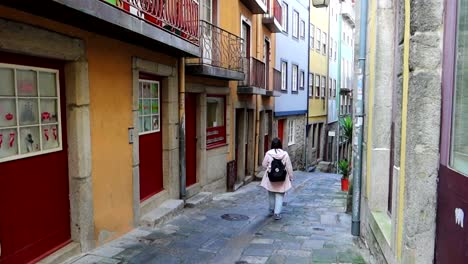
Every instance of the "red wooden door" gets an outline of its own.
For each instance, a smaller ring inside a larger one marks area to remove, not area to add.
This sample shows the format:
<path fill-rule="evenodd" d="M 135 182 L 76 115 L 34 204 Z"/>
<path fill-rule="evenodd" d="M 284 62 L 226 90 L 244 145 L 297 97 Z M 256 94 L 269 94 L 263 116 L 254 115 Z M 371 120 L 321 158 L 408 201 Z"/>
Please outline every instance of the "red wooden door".
<path fill-rule="evenodd" d="M 185 107 L 186 119 L 186 155 L 186 187 L 191 186 L 197 182 L 196 171 L 197 152 L 196 149 L 197 144 L 196 131 L 196 109 L 196 94 L 190 93 L 186 93 L 186 103 Z"/>
<path fill-rule="evenodd" d="M 0 86 L 0 159 L 0 233 L 1 253 L 0 264 L 26 263 L 34 262 L 46 256 L 69 242 L 71 237 L 70 232 L 70 217 L 68 179 L 68 168 L 65 109 L 63 64 L 53 61 L 0 53 L 0 63 L 12 63 L 0 65 L 0 74 L 4 81 Z M 14 111 L 10 112 L 9 105 L 25 92 L 33 92 L 20 100 L 29 101 L 25 104 L 18 103 L 19 115 Z M 29 111 L 42 104 L 42 113 L 48 112 L 49 116 L 41 116 L 39 111 Z M 28 77 L 22 79 L 21 75 L 39 76 L 39 87 L 34 77 L 27 81 Z M 12 85 L 15 81 L 18 87 L 11 86 L 11 94 L 6 96 L 5 91 L 9 91 L 8 85 Z M 54 93 L 53 98 L 44 99 L 43 94 Z M 28 65 L 20 70 L 17 65 L 11 64 Z M 12 126 L 5 126 L 5 122 L 11 122 Z M 12 115 L 6 118 L 6 111 Z M 11 74 L 14 70 L 16 72 L 15 77 Z M 26 122 L 29 126 L 21 126 Z M 22 132 L 28 130 L 27 135 Z M 55 106 L 50 108 L 50 103 Z"/>
<path fill-rule="evenodd" d="M 163 176 L 162 153 L 162 131 L 161 126 L 162 122 L 161 117 L 161 90 L 160 81 L 156 76 L 145 75 L 141 74 L 139 82 L 139 148 L 140 170 L 140 199 L 144 200 L 163 190 Z"/>
<path fill-rule="evenodd" d="M 283 143 L 284 141 L 283 142 L 284 129 L 284 125 L 285 119 L 281 119 L 279 120 L 278 121 L 278 137 Z"/>
<path fill-rule="evenodd" d="M 443 103 L 442 114 L 440 162 L 438 192 L 436 238 L 436 263 L 447 263 L 454 264 L 468 263 L 468 157 L 468 47 L 464 44 L 468 42 L 468 25 L 466 18 L 468 14 L 468 1 L 445 1 L 445 31 L 442 93 Z"/>

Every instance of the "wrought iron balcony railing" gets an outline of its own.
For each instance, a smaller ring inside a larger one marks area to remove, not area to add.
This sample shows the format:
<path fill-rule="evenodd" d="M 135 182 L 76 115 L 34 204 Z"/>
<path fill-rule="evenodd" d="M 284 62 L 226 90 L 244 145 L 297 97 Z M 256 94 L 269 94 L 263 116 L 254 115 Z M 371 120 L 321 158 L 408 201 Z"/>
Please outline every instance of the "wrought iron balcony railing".
<path fill-rule="evenodd" d="M 277 70 L 278 69 L 273 69 L 273 91 L 280 92 L 281 92 L 281 71 Z"/>
<path fill-rule="evenodd" d="M 234 71 L 243 72 L 244 69 L 242 63 L 243 59 L 241 49 L 243 40 L 239 37 L 212 24 L 205 21 L 200 21 L 200 58 L 193 58 L 187 59 L 187 65 L 198 65 L 203 64 Z"/>
<path fill-rule="evenodd" d="M 153 25 L 159 28 L 167 31 L 195 44 L 199 44 L 199 5 L 197 0 L 100 0 L 111 4 L 125 11 L 130 14 L 140 18 Z"/>
<path fill-rule="evenodd" d="M 244 87 L 254 87 L 258 88 L 265 89 L 266 85 L 266 68 L 265 63 L 252 57 L 250 58 L 244 58 L 244 64 L 243 62 L 245 77 L 244 81 L 239 81 L 239 86 Z"/>

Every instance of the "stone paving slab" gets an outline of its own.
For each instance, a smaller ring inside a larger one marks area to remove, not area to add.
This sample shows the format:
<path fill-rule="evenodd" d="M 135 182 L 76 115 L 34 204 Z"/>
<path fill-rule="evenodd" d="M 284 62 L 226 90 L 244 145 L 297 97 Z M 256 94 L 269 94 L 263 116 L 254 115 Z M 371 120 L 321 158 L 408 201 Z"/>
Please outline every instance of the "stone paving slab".
<path fill-rule="evenodd" d="M 366 263 L 350 234 L 351 216 L 345 213 L 346 194 L 340 191 L 340 176 L 332 174 L 295 172 L 296 177 L 293 190 L 286 195 L 282 220 L 276 221 L 268 216 L 268 193 L 255 182 L 251 183 L 234 192 L 214 195 L 211 201 L 197 205 L 193 208 L 183 208 L 179 215 L 158 226 L 150 228 L 141 227 L 101 247 L 70 262 L 74 264 L 103 263 L 157 263 L 168 264 L 175 263 L 186 264 L 190 263 L 199 264 L 255 264 L 276 263 L 283 264 L 292 263 L 296 264 L 307 263 L 347 263 L 359 264 Z M 225 214 L 240 214 L 249 218 L 238 221 L 228 221 L 220 217 Z"/>

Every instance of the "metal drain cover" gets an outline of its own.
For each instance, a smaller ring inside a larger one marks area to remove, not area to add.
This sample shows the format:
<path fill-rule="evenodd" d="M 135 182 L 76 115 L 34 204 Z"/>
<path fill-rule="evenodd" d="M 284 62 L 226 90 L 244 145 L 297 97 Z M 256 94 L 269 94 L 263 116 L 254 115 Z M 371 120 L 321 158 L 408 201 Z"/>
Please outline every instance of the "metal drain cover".
<path fill-rule="evenodd" d="M 235 264 L 248 264 L 248 262 L 246 261 L 236 261 Z"/>
<path fill-rule="evenodd" d="M 237 214 L 225 214 L 220 217 L 223 219 L 229 221 L 244 221 L 249 219 L 249 217 L 245 215 Z"/>

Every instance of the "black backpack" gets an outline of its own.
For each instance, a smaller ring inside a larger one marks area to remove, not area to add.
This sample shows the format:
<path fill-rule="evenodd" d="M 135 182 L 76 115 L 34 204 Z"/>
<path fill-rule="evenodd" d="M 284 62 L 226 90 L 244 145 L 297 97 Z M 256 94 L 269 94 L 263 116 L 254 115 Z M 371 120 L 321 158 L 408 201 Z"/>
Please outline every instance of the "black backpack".
<path fill-rule="evenodd" d="M 271 169 L 269 173 L 268 171 L 268 177 L 271 182 L 280 182 L 285 181 L 287 172 L 286 171 L 285 166 L 282 161 L 283 160 L 273 158 L 273 160 L 271 163 Z"/>

